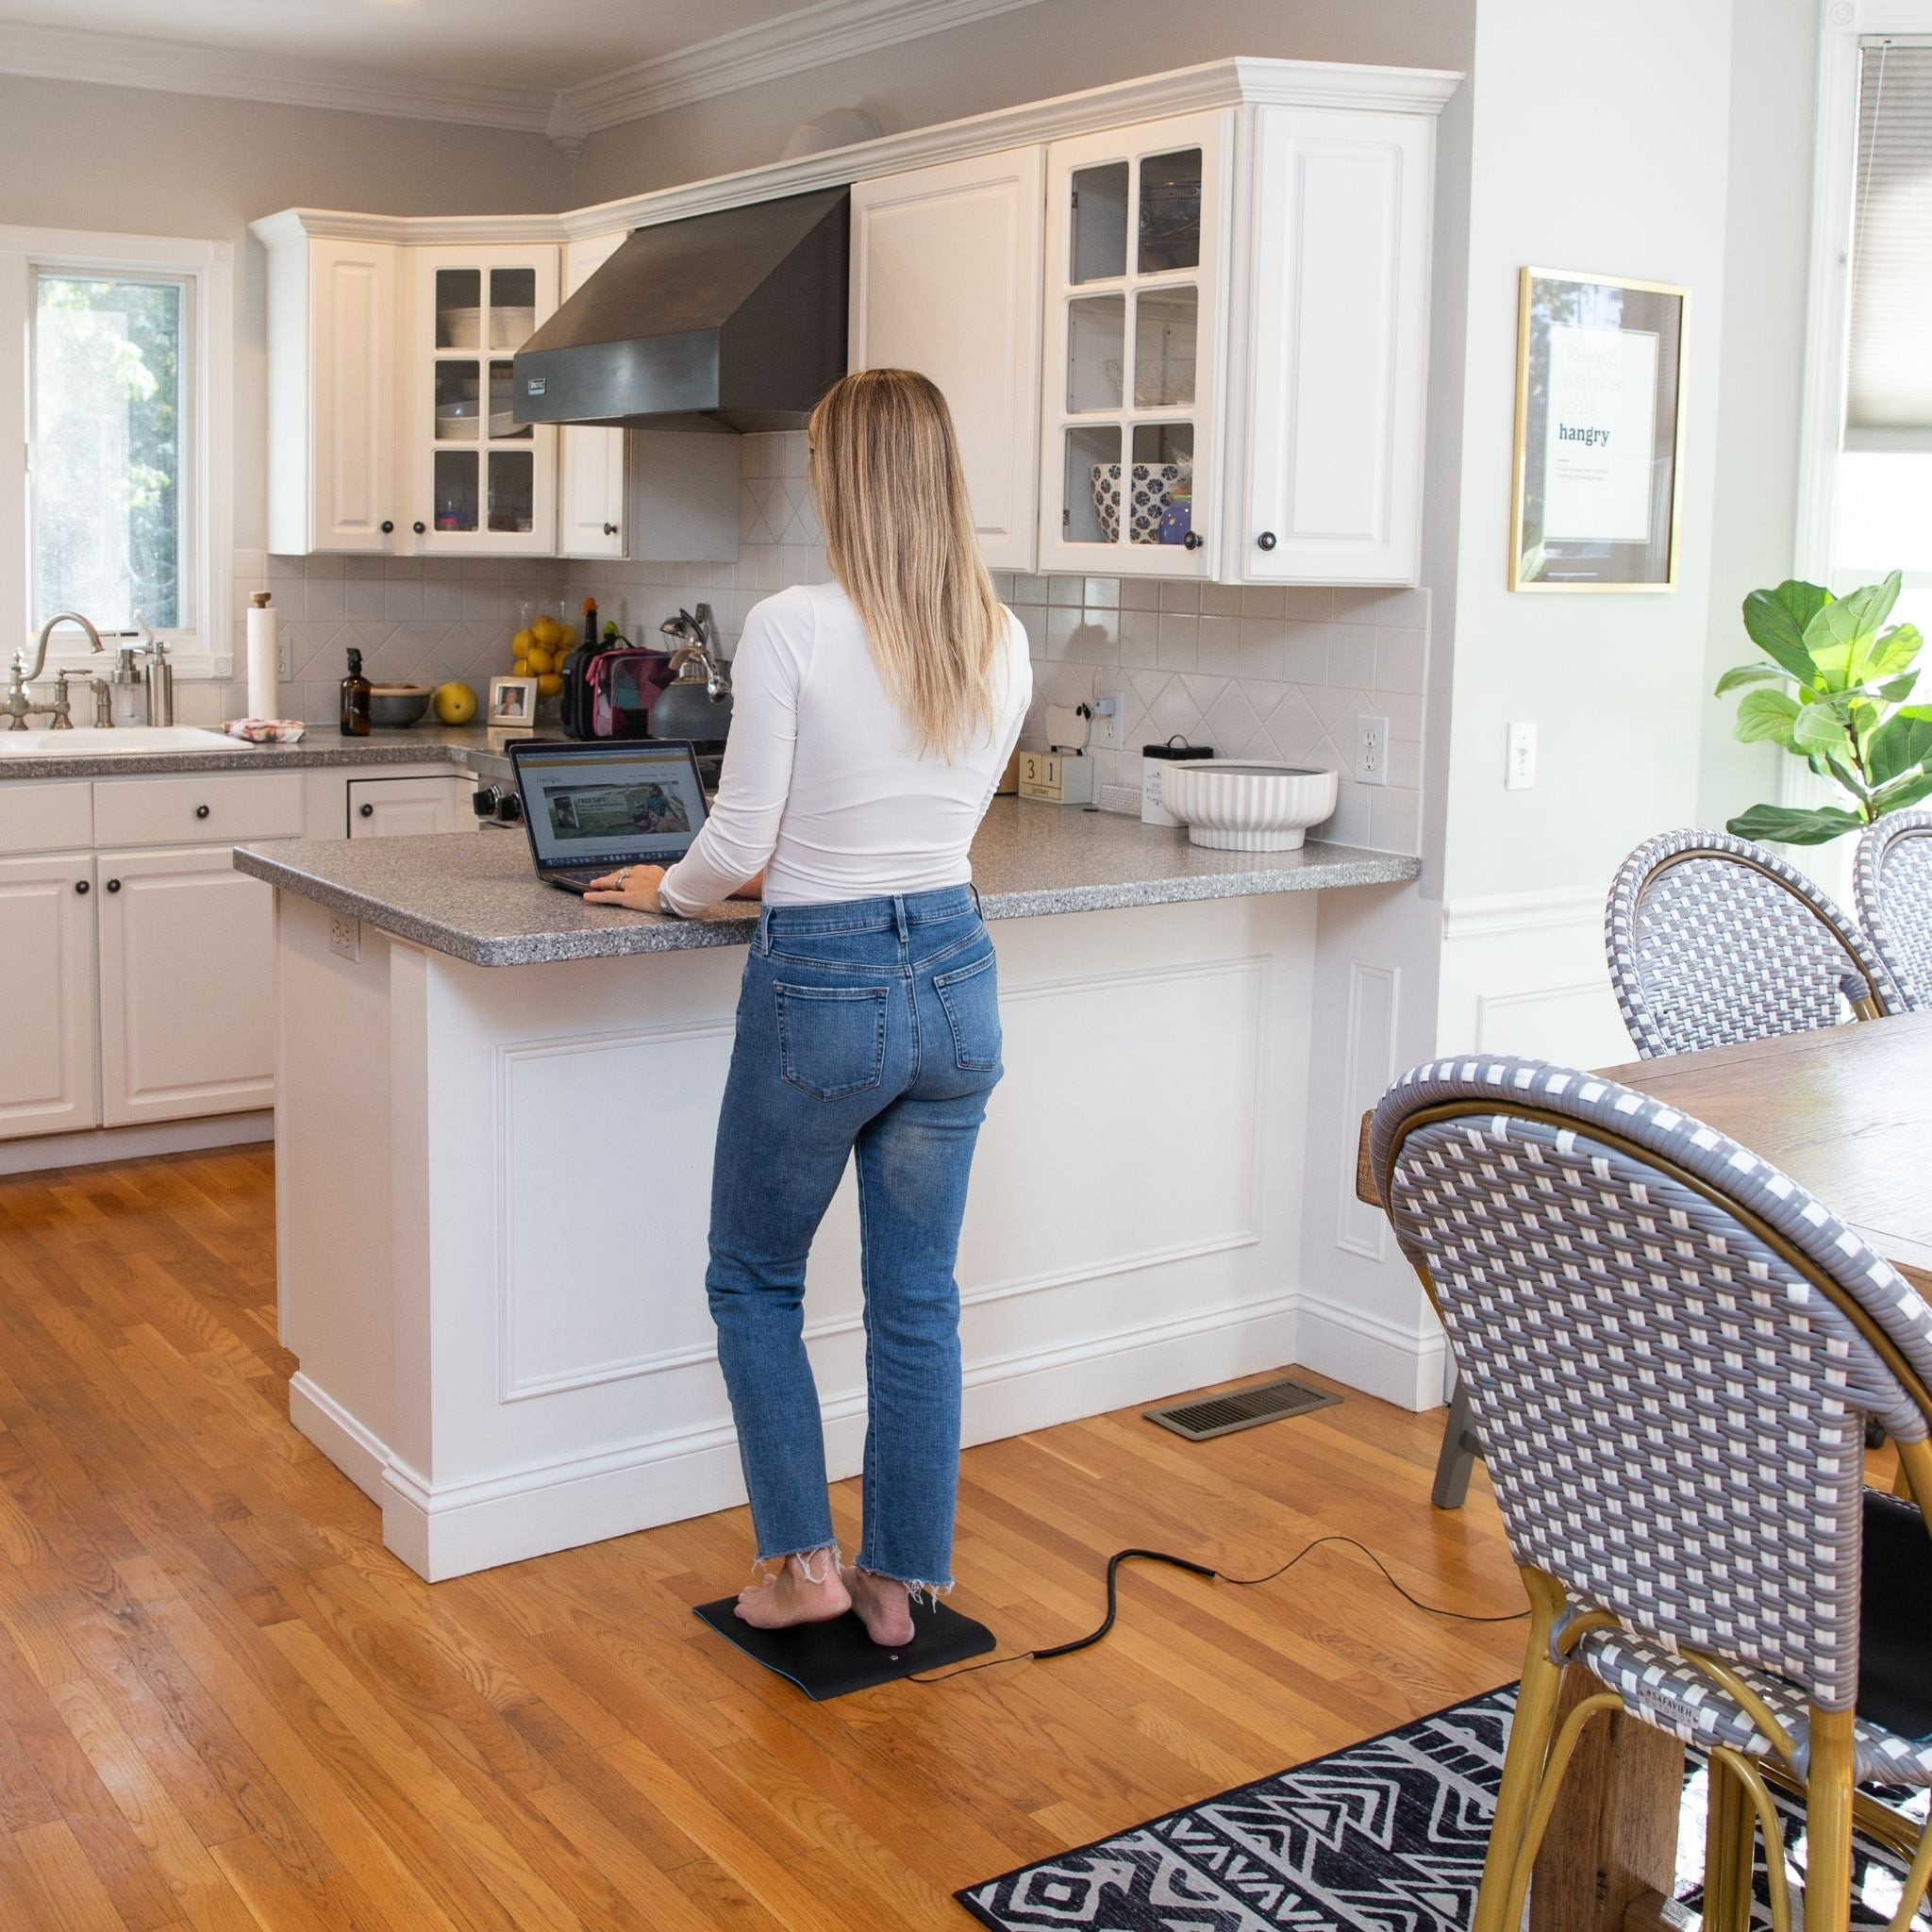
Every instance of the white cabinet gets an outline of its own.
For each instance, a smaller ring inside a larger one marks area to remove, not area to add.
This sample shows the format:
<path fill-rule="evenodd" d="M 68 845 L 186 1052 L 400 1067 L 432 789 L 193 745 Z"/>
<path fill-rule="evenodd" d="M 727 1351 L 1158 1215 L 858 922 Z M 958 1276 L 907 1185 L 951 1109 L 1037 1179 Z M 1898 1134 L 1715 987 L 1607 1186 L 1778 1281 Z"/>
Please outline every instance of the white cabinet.
<path fill-rule="evenodd" d="M 1044 150 L 1032 145 L 856 183 L 852 195 L 849 363 L 852 368 L 894 367 L 916 369 L 936 382 L 950 405 L 985 561 L 993 568 L 1031 571 L 1035 561 L 1039 461 L 1040 322 Z"/>
<path fill-rule="evenodd" d="M 474 779 L 441 775 L 377 779 L 351 779 L 347 785 L 347 837 L 357 839 L 458 831 L 475 824 L 470 801 L 475 787 Z"/>
<path fill-rule="evenodd" d="M 101 1124 L 108 1126 L 272 1107 L 274 1094 L 274 893 L 266 884 L 234 871 L 228 845 L 103 851 L 94 860 L 99 915 Z"/>
<path fill-rule="evenodd" d="M 514 423 L 511 394 L 511 357 L 558 305 L 558 261 L 555 245 L 426 246 L 408 250 L 410 293 L 404 361 L 403 466 L 408 484 L 408 531 L 417 552 L 467 555 L 552 555 L 557 547 L 557 431 L 553 425 Z"/>
<path fill-rule="evenodd" d="M 1431 116 L 1262 105 L 1253 111 L 1249 157 L 1252 208 L 1245 355 L 1230 426 L 1246 441 L 1237 460 L 1241 486 L 1222 575 L 1252 582 L 1409 583 L 1418 576 L 1432 186 L 1433 120 Z"/>
<path fill-rule="evenodd" d="M 269 223 L 268 309 L 271 344 L 269 393 L 268 542 L 278 555 L 315 551 L 380 552 L 392 548 L 399 511 L 395 464 L 396 249 L 391 243 L 309 237 L 287 215 Z"/>
<path fill-rule="evenodd" d="M 1236 112 L 1219 109 L 1056 142 L 1047 149 L 1039 569 L 1051 572 L 1200 576 L 1211 574 L 1220 505 L 1219 430 L 1228 254 L 1228 188 Z"/>
<path fill-rule="evenodd" d="M 90 1128 L 97 1124 L 96 1077 L 94 860 L 91 852 L 0 858 L 0 986 L 5 988 L 8 1022 L 0 1061 L 0 1139 Z"/>
<path fill-rule="evenodd" d="M 620 428 L 565 426 L 559 431 L 558 487 L 558 554 L 574 558 L 624 558 L 626 554 L 627 532 L 625 509 L 626 471 L 626 432 Z M 575 240 L 566 245 L 563 258 L 563 295 L 567 298 L 577 291 L 628 237 L 625 229 Z"/>

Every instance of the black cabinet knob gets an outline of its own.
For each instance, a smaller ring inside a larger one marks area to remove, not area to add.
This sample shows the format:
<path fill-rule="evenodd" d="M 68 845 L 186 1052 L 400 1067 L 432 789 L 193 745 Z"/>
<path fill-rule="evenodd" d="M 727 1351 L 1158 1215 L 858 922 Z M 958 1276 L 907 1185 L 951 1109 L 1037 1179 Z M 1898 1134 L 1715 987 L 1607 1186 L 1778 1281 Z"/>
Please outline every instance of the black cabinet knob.
<path fill-rule="evenodd" d="M 381 532 L 386 535 L 393 533 L 394 525 L 392 520 L 384 520 L 380 525 Z"/>
<path fill-rule="evenodd" d="M 415 534 L 420 535 L 425 533 L 425 525 L 423 521 L 418 520 L 413 523 L 412 527 Z"/>
<path fill-rule="evenodd" d="M 1199 532 L 1191 529 L 1182 540 L 1185 548 L 1191 551 L 1195 551 L 1203 546 L 1205 540 Z"/>
<path fill-rule="evenodd" d="M 91 891 L 91 882 L 85 879 L 75 881 L 75 890 L 79 895 L 85 895 Z"/>
<path fill-rule="evenodd" d="M 1262 531 L 1257 539 L 1257 547 L 1265 552 L 1274 550 L 1276 546 L 1277 541 L 1275 534 L 1271 531 Z"/>
<path fill-rule="evenodd" d="M 206 804 L 202 804 L 195 808 L 194 815 L 199 820 L 207 820 L 210 814 L 210 808 Z"/>
<path fill-rule="evenodd" d="M 359 816 L 365 819 L 373 818 L 375 808 L 372 803 L 362 803 L 358 808 Z"/>
<path fill-rule="evenodd" d="M 110 893 L 117 893 L 121 889 L 121 883 L 118 878 L 110 878 L 106 883 L 106 890 Z"/>
<path fill-rule="evenodd" d="M 603 533 L 608 537 L 615 536 L 618 531 L 618 525 L 614 523 L 606 522 L 603 526 Z"/>

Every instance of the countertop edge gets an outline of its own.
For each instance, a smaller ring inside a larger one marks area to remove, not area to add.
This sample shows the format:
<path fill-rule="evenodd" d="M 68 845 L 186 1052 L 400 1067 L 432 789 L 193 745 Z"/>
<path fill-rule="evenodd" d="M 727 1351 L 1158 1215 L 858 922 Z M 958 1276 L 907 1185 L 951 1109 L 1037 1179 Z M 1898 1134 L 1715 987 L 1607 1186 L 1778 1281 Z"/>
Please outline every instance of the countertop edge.
<path fill-rule="evenodd" d="M 252 745 L 238 740 L 233 748 L 216 747 L 135 753 L 38 752 L 17 758 L 0 758 L 0 782 L 57 781 L 258 770 L 336 769 L 407 764 L 446 764 L 456 770 L 479 758 L 502 760 L 503 755 L 489 747 L 458 745 L 439 740 L 413 740 L 404 731 L 372 743 L 366 740 Z"/>
<path fill-rule="evenodd" d="M 234 850 L 237 870 L 368 924 L 395 938 L 482 968 L 548 963 L 586 958 L 621 958 L 748 943 L 757 927 L 757 918 L 724 908 L 694 920 L 629 924 L 619 911 L 607 928 L 500 939 L 479 938 L 421 914 L 400 912 L 387 902 L 292 866 L 267 850 L 242 845 Z M 984 893 L 982 907 L 988 921 L 1410 882 L 1421 874 L 1419 858 L 1344 846 L 1310 864 L 1305 861 L 1291 869 L 1258 865 L 1252 871 L 1151 880 L 1030 888 Z"/>

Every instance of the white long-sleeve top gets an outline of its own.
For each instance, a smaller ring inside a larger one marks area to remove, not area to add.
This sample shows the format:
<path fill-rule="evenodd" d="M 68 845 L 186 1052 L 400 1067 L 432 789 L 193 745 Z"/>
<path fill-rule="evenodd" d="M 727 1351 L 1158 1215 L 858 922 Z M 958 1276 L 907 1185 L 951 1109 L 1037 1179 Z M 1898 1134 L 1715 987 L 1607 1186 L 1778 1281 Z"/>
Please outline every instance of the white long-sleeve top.
<path fill-rule="evenodd" d="M 718 797 L 692 848 L 661 882 L 660 901 L 666 909 L 689 917 L 764 872 L 763 899 L 770 904 L 824 903 L 914 892 L 971 881 L 969 847 L 1015 744 L 1031 695 L 1026 633 L 1009 610 L 995 724 L 985 741 L 950 761 L 919 753 L 902 711 L 878 678 L 859 615 L 841 586 L 832 583 L 786 590 L 753 607 L 732 662 L 733 712 Z"/>

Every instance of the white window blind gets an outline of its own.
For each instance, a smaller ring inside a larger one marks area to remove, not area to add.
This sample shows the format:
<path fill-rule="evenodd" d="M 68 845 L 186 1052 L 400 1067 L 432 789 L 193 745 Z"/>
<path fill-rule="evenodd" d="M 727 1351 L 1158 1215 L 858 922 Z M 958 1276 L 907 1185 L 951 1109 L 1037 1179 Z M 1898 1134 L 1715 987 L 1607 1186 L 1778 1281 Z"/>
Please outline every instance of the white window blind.
<path fill-rule="evenodd" d="M 1862 49 L 1852 260 L 1849 357 L 1844 448 L 1857 451 L 1932 451 L 1932 44 L 1891 42 L 1870 43 Z"/>

